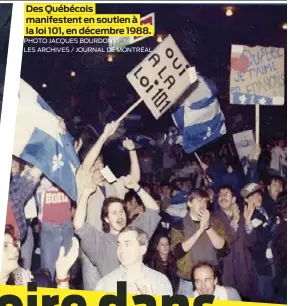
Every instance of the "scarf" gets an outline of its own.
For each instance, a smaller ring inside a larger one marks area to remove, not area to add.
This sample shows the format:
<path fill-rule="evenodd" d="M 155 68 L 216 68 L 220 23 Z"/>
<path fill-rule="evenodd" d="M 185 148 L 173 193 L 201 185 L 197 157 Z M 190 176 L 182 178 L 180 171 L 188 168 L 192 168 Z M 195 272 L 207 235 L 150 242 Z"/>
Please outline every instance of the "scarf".
<path fill-rule="evenodd" d="M 25 286 L 34 279 L 30 271 L 24 269 L 19 266 L 17 269 L 12 272 L 13 280 L 14 278 L 15 285 L 20 286 Z"/>
<path fill-rule="evenodd" d="M 215 288 L 213 295 L 215 296 L 215 300 L 228 300 L 228 295 L 225 287 L 223 286 L 216 285 Z M 199 294 L 195 289 L 194 294 L 194 298 L 197 298 L 195 297 L 199 296 Z"/>
<path fill-rule="evenodd" d="M 207 261 L 213 264 L 217 264 L 217 259 L 216 252 L 206 232 L 204 232 L 199 238 L 194 245 L 190 251 L 190 259 L 193 264 L 193 262 L 202 261 Z M 192 219 L 188 213 L 185 218 L 183 220 L 185 239 L 187 239 L 194 235 L 196 232 L 200 227 L 200 222 L 194 221 Z"/>

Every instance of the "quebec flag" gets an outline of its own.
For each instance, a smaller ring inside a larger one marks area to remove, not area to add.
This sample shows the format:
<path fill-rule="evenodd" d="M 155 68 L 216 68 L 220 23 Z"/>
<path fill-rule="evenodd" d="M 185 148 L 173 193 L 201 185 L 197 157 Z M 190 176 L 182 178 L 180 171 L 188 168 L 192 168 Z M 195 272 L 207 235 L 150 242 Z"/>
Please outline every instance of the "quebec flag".
<path fill-rule="evenodd" d="M 213 141 L 220 137 L 226 133 L 225 119 L 221 111 L 217 98 L 218 91 L 215 84 L 210 80 L 205 77 L 198 74 L 198 79 L 197 86 L 195 89 L 181 105 L 172 115 L 174 122 L 183 138 L 182 139 L 182 145 L 185 152 L 189 154 L 208 143 Z"/>
<path fill-rule="evenodd" d="M 14 155 L 35 166 L 52 182 L 65 192 L 74 202 L 77 198 L 77 188 L 75 178 L 76 171 L 80 164 L 77 154 L 72 143 L 72 138 L 60 124 L 60 119 L 49 106 L 33 88 L 21 79 L 20 82 L 16 123 L 13 153 Z"/>

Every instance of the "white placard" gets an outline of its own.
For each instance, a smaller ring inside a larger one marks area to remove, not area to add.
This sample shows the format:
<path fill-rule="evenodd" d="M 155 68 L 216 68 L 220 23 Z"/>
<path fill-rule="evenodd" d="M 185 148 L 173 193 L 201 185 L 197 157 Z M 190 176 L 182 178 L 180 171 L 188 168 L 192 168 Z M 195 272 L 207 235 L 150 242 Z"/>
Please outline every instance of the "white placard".
<path fill-rule="evenodd" d="M 244 173 L 247 174 L 248 168 L 248 158 L 252 151 L 255 145 L 255 141 L 254 136 L 252 130 L 248 130 L 233 135 L 234 142 L 239 156 L 239 158 L 243 167 Z"/>
<path fill-rule="evenodd" d="M 285 49 L 283 48 L 257 46 L 253 47 L 242 45 L 232 45 L 231 50 L 230 92 L 230 103 L 242 105 L 271 105 L 275 106 L 284 105 L 285 89 Z"/>
<path fill-rule="evenodd" d="M 197 76 L 195 68 L 190 66 L 175 42 L 171 35 L 168 35 L 162 43 L 157 46 L 150 54 L 145 57 L 143 61 L 139 64 L 130 72 L 126 75 L 128 80 L 143 100 L 155 118 L 157 119 L 163 115 L 178 99 L 185 91 L 189 86 L 197 80 Z"/>
<path fill-rule="evenodd" d="M 105 167 L 100 171 L 103 176 L 110 184 L 115 182 L 117 179 L 113 173 L 107 165 L 106 167 Z"/>

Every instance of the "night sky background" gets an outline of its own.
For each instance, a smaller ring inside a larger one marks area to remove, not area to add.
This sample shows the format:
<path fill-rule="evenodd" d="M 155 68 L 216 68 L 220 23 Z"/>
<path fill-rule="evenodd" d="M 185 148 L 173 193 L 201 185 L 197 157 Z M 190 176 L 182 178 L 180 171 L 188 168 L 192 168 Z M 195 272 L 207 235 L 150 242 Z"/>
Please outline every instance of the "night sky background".
<path fill-rule="evenodd" d="M 242 122 L 237 126 L 237 131 L 254 128 L 254 106 L 230 106 L 229 101 L 229 88 L 231 44 L 255 45 L 281 47 L 287 49 L 287 31 L 282 29 L 282 24 L 287 21 L 287 9 L 285 4 L 232 5 L 234 9 L 234 16 L 226 17 L 225 10 L 227 5 L 219 4 L 97 4 L 97 13 L 108 14 L 133 14 L 137 13 L 143 16 L 154 12 L 156 23 L 155 34 L 171 34 L 186 58 L 199 71 L 216 82 L 219 92 L 219 101 L 226 118 L 228 131 L 228 137 L 232 134 L 231 126 L 237 114 L 242 116 Z M 93 126 L 97 125 L 97 117 L 99 97 L 104 88 L 111 96 L 108 101 L 117 114 L 121 115 L 127 106 L 122 103 L 127 100 L 127 95 L 132 94 L 136 102 L 137 95 L 126 79 L 126 74 L 145 57 L 147 53 L 127 53 L 117 54 L 112 63 L 107 62 L 107 54 L 99 53 L 82 54 L 78 53 L 23 53 L 22 78 L 38 91 L 49 103 L 60 116 L 72 117 L 75 113 Z M 273 137 L 286 137 L 286 97 L 285 105 L 281 107 L 265 106 L 261 108 L 261 136 L 262 142 Z M 146 106 L 142 105 L 136 110 L 142 114 L 142 122 L 135 125 L 134 130 L 151 136 L 155 132 L 167 132 L 168 127 L 172 125 L 171 115 L 169 112 L 157 121 L 152 116 Z M 150 37 L 132 46 L 154 47 L 158 44 L 155 37 Z M 76 109 L 71 106 L 71 96 L 75 96 L 78 104 Z M 71 69 L 77 73 L 75 77 L 70 76 Z M 42 82 L 47 83 L 47 88 L 42 88 Z M 1 50 L 4 45 L 1 41 Z"/>

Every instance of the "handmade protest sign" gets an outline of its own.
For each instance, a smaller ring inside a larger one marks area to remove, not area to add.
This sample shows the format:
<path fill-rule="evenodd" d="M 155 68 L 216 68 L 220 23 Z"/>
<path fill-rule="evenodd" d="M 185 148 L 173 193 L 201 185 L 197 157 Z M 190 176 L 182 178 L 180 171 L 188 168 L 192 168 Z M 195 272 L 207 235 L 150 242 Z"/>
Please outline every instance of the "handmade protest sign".
<path fill-rule="evenodd" d="M 194 83 L 197 79 L 196 71 L 194 67 L 191 68 L 188 62 L 183 55 L 173 39 L 171 35 L 170 35 L 148 55 L 144 59 L 140 64 L 135 67 L 132 71 L 127 74 L 127 78 L 156 119 L 160 118 L 178 99 L 192 83 Z"/>
<path fill-rule="evenodd" d="M 255 141 L 252 130 L 248 130 L 233 135 L 233 137 L 236 149 L 245 174 L 247 174 L 249 162 L 249 156 L 251 153 L 255 145 Z"/>
<path fill-rule="evenodd" d="M 230 92 L 230 104 L 254 105 L 283 105 L 284 103 L 285 86 L 284 65 L 284 48 L 266 47 L 257 46 L 255 47 L 250 47 L 242 45 L 232 45 L 231 54 Z"/>

